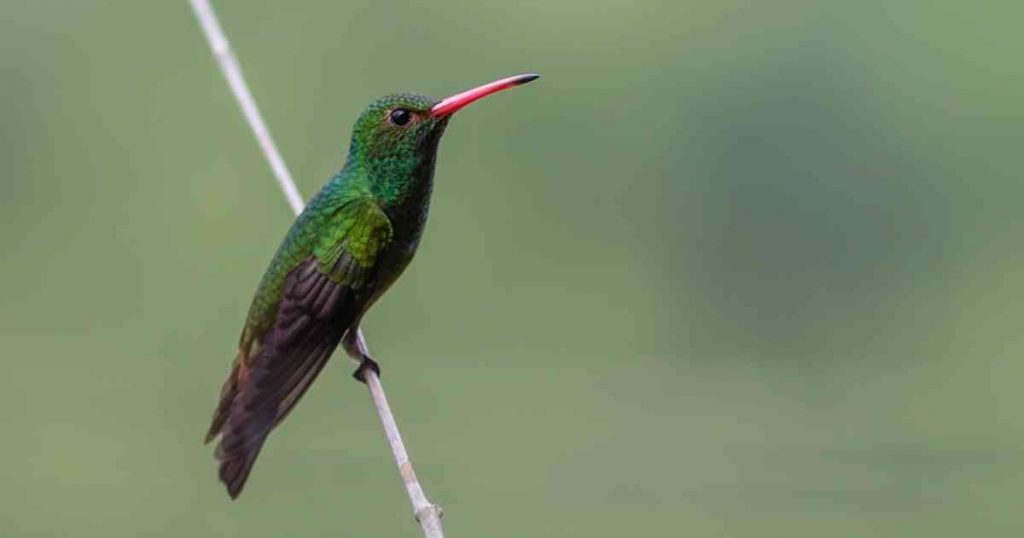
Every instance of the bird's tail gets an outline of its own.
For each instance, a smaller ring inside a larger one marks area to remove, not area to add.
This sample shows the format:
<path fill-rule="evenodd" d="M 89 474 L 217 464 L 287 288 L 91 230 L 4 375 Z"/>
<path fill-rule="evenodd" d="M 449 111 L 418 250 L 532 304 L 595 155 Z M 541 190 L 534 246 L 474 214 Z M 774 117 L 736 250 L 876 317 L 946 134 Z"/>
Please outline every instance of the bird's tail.
<path fill-rule="evenodd" d="M 226 487 L 231 498 L 235 500 L 241 492 L 269 430 L 246 443 L 242 450 L 227 450 L 223 442 L 217 447 L 216 456 L 219 463 L 219 477 Z M 209 443 L 223 433 L 234 405 L 250 373 L 245 363 L 245 356 L 240 352 L 235 361 L 228 377 L 223 384 L 218 405 L 214 413 L 212 421 L 205 438 L 205 443 Z"/>
<path fill-rule="evenodd" d="M 217 457 L 220 462 L 219 471 L 219 478 L 224 484 L 230 497 L 235 500 L 241 492 L 249 476 L 255 461 L 263 445 L 264 436 L 255 446 L 243 451 L 233 451 L 229 452 L 219 447 Z"/>
<path fill-rule="evenodd" d="M 273 344 L 257 348 L 258 355 L 249 361 L 244 352 L 240 352 L 229 376 L 223 386 L 220 400 L 206 437 L 207 443 L 217 437 L 221 438 L 216 450 L 220 478 L 232 498 L 237 498 L 267 437 L 276 425 L 287 416 L 321 371 L 340 339 L 342 331 L 332 324 L 321 322 L 302 334 L 307 339 L 282 350 L 273 336 L 267 340 Z"/>

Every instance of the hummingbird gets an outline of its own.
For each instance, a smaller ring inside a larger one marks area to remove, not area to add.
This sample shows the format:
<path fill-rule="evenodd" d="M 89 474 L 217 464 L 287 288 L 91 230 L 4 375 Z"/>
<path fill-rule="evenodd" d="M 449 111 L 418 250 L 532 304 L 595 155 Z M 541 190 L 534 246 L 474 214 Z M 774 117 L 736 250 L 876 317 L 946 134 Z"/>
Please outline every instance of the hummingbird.
<path fill-rule="evenodd" d="M 206 438 L 206 444 L 221 436 L 215 452 L 220 476 L 231 499 L 238 498 L 269 433 L 289 414 L 339 345 L 359 364 L 353 375 L 363 383 L 369 370 L 379 375 L 379 364 L 367 353 L 358 333 L 363 315 L 399 277 L 415 255 L 427 218 L 439 142 L 453 114 L 481 98 L 538 79 L 538 74 L 522 74 L 491 82 L 440 100 L 415 93 L 394 93 L 370 103 L 354 124 L 347 158 L 343 168 L 328 181 L 294 221 L 260 281 L 245 322 L 232 368 L 223 386 Z"/>

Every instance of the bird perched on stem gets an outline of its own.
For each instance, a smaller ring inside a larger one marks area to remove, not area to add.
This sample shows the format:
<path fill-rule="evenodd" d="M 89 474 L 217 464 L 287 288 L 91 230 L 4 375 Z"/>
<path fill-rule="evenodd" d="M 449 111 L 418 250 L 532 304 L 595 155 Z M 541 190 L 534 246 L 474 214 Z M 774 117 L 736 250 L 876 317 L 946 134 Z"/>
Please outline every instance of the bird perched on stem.
<path fill-rule="evenodd" d="M 220 477 L 232 499 L 238 496 L 269 433 L 293 409 L 339 344 L 361 362 L 353 375 L 362 382 L 368 368 L 379 374 L 379 365 L 361 349 L 357 334 L 362 316 L 400 275 L 415 254 L 427 217 L 438 144 L 453 113 L 485 96 L 535 80 L 539 75 L 527 74 L 503 79 L 439 100 L 417 94 L 394 94 L 372 102 L 355 123 L 346 164 L 309 203 L 291 227 L 264 274 L 250 308 L 230 374 L 224 384 L 205 442 L 222 437 L 216 451 Z"/>

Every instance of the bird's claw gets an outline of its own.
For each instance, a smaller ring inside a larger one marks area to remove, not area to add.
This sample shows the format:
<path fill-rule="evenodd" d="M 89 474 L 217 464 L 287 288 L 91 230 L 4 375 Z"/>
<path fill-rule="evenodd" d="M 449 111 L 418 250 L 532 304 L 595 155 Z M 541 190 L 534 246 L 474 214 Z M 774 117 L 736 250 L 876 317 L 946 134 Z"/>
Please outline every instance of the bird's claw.
<path fill-rule="evenodd" d="M 367 379 L 365 378 L 367 370 L 372 370 L 379 379 L 380 375 L 380 367 L 376 361 L 368 357 L 363 357 L 357 369 L 353 373 L 353 377 L 357 380 L 365 384 Z"/>

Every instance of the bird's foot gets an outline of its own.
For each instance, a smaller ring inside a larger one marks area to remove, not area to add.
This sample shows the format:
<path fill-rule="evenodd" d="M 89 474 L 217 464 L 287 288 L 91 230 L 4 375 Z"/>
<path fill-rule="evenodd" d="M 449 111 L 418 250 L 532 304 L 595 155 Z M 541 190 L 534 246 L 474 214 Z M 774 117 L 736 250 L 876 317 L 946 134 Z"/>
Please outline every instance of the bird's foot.
<path fill-rule="evenodd" d="M 353 377 L 357 380 L 365 384 L 367 379 L 365 377 L 368 370 L 372 370 L 379 379 L 380 375 L 380 368 L 377 362 L 371 358 L 364 356 L 361 360 L 360 364 L 353 374 Z"/>

